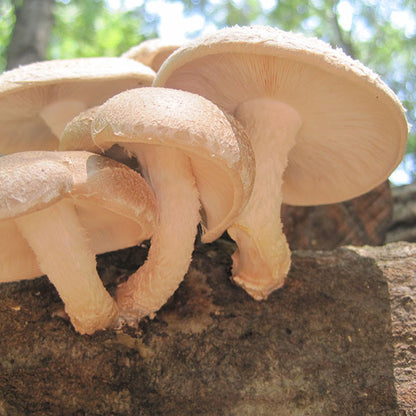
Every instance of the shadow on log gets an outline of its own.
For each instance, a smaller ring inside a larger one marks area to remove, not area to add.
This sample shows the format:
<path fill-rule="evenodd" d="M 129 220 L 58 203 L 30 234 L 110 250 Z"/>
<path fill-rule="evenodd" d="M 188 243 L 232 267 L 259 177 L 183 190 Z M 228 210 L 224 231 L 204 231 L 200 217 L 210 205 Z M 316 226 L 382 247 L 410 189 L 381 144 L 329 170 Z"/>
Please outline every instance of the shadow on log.
<path fill-rule="evenodd" d="M 293 253 L 293 265 L 284 288 L 274 293 L 264 302 L 256 302 L 229 281 L 232 245 L 223 239 L 215 243 L 197 247 L 189 274 L 175 295 L 153 320 L 143 322 L 137 330 L 129 328 L 83 336 L 75 334 L 69 323 L 53 314 L 62 306 L 55 291 L 46 278 L 0 285 L 0 415 L 243 415 L 414 415 L 416 404 L 416 348 L 415 278 L 416 272 L 416 245 L 394 244 L 379 248 L 345 248 L 324 252 L 301 251 Z M 143 261 L 147 250 L 138 248 L 100 256 L 99 269 L 105 280 L 114 283 L 116 278 L 128 273 Z"/>

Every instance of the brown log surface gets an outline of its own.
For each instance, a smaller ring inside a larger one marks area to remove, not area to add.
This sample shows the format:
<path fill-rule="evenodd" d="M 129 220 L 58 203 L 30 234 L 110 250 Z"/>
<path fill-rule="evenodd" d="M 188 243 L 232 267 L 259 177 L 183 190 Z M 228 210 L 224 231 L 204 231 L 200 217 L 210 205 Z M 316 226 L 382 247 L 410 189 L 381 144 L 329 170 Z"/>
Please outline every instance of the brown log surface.
<path fill-rule="evenodd" d="M 282 220 L 285 235 L 292 250 L 318 249 L 323 250 L 330 250 L 345 245 L 354 245 L 358 246 L 367 245 L 381 245 L 385 243 L 386 234 L 391 225 L 393 205 L 393 199 L 391 194 L 389 182 L 385 182 L 369 192 L 351 200 L 336 204 L 307 207 L 299 207 L 282 205 Z"/>
<path fill-rule="evenodd" d="M 416 407 L 416 314 L 415 307 L 416 245 L 399 243 L 377 248 L 343 248 L 332 251 L 301 251 L 293 253 L 293 265 L 284 288 L 272 294 L 266 302 L 256 302 L 229 281 L 231 244 L 223 240 L 198 247 L 188 275 L 176 294 L 152 321 L 144 321 L 137 330 L 130 328 L 82 336 L 75 333 L 70 325 L 54 313 L 62 306 L 55 291 L 46 278 L 0 285 L 0 415 L 261 415 L 414 415 Z M 131 249 L 99 257 L 99 270 L 105 281 L 113 285 L 115 278 L 128 273 L 143 261 L 146 251 L 142 249 Z"/>
<path fill-rule="evenodd" d="M 393 204 L 393 212 L 392 223 L 387 233 L 386 240 L 388 242 L 401 241 L 416 242 L 416 183 L 405 185 L 392 188 Z"/>

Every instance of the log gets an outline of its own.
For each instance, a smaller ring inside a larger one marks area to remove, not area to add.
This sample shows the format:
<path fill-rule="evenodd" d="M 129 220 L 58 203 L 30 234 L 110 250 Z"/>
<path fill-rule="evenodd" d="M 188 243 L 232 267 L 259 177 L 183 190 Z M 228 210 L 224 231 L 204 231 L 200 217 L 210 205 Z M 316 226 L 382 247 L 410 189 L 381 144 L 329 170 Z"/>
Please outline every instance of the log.
<path fill-rule="evenodd" d="M 282 219 L 284 232 L 292 250 L 304 250 L 309 249 L 330 250 L 345 245 L 353 245 L 357 246 L 368 245 L 381 245 L 385 243 L 387 232 L 391 226 L 393 206 L 393 200 L 389 182 L 386 181 L 371 191 L 359 197 L 341 203 L 307 207 L 282 206 Z"/>
<path fill-rule="evenodd" d="M 381 247 L 345 247 L 330 251 L 298 251 L 293 254 L 293 263 L 285 286 L 271 295 L 267 301 L 257 302 L 230 282 L 231 253 L 235 247 L 229 241 L 219 240 L 209 245 L 198 245 L 189 272 L 177 292 L 152 320 L 144 320 L 139 327 L 100 332 L 90 336 L 77 335 L 68 322 L 58 316 L 62 305 L 54 289 L 45 277 L 30 281 L 0 284 L 0 415 L 144 415 L 283 415 L 416 415 L 416 294 L 416 244 L 396 243 Z M 100 256 L 98 269 L 111 291 L 116 283 L 142 263 L 146 255 L 146 246 Z"/>
<path fill-rule="evenodd" d="M 392 187 L 393 207 L 393 212 L 392 223 L 387 232 L 386 239 L 387 242 L 401 241 L 416 242 L 416 183 L 407 185 Z"/>

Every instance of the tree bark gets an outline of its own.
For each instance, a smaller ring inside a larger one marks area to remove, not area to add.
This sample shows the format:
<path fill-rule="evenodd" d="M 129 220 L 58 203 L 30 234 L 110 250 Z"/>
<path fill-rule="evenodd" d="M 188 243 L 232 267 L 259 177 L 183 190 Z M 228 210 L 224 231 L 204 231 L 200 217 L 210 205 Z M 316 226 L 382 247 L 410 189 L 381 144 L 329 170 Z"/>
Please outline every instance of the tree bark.
<path fill-rule="evenodd" d="M 15 1 L 15 11 L 16 19 L 10 43 L 7 52 L 7 69 L 11 69 L 16 67 L 45 59 L 47 46 L 49 41 L 53 23 L 53 10 L 54 0 L 25 0 L 22 2 Z"/>
<path fill-rule="evenodd" d="M 291 250 L 304 250 L 308 249 L 329 250 L 345 245 L 353 245 L 357 246 L 368 245 L 381 245 L 385 243 L 387 233 L 391 226 L 393 206 L 393 200 L 389 182 L 386 181 L 368 193 L 354 199 L 340 203 L 319 206 L 305 207 L 282 206 L 282 220 L 286 236 Z"/>
<path fill-rule="evenodd" d="M 408 185 L 400 186 L 392 188 L 393 204 L 393 212 L 392 223 L 387 233 L 386 240 L 388 242 L 403 241 L 416 242 L 416 184 L 414 183 Z"/>
<path fill-rule="evenodd" d="M 229 281 L 232 246 L 228 241 L 220 240 L 212 244 L 198 247 L 187 277 L 177 292 L 152 321 L 146 320 L 136 329 L 100 332 L 92 336 L 82 336 L 75 333 L 69 323 L 59 318 L 56 312 L 62 306 L 55 291 L 46 278 L 0 285 L 0 415 L 133 415 L 137 416 L 202 415 L 274 416 L 305 415 L 314 416 L 349 415 L 414 415 L 416 407 L 416 297 L 416 245 L 399 243 L 381 247 L 343 248 L 332 251 L 301 251 L 293 253 L 293 263 L 285 286 L 263 302 L 257 302 Z M 145 260 L 146 250 L 138 248 L 100 256 L 98 268 L 105 282 L 115 283 L 115 277 L 127 274 Z"/>

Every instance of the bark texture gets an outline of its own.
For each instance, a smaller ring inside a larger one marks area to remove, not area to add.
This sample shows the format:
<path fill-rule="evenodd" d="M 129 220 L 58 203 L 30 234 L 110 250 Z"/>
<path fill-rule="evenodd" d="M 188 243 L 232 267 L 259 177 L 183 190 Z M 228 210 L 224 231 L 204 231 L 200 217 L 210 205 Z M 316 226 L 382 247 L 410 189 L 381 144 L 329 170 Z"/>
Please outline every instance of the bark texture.
<path fill-rule="evenodd" d="M 7 52 L 7 69 L 11 69 L 16 67 L 34 62 L 45 60 L 46 50 L 52 29 L 53 19 L 53 7 L 55 0 L 25 0 L 22 2 L 15 2 L 15 7 L 16 21 L 10 43 Z"/>
<path fill-rule="evenodd" d="M 393 214 L 392 223 L 387 233 L 386 240 L 388 242 L 401 241 L 416 242 L 416 183 L 392 188 L 393 202 Z"/>
<path fill-rule="evenodd" d="M 377 248 L 344 247 L 333 251 L 298 251 L 293 254 L 293 265 L 284 288 L 272 294 L 266 302 L 256 302 L 229 281 L 233 245 L 224 239 L 198 248 L 187 277 L 177 292 L 152 321 L 144 321 L 138 329 L 127 328 L 84 336 L 76 335 L 68 322 L 59 317 L 60 300 L 46 278 L 0 285 L 0 415 L 240 415 L 320 415 L 416 415 L 416 294 L 416 245 L 397 243 Z M 137 248 L 100 256 L 98 270 L 110 288 L 144 260 L 146 248 Z"/>
<path fill-rule="evenodd" d="M 387 181 L 364 195 L 342 203 L 308 207 L 297 207 L 282 205 L 282 220 L 284 227 L 284 232 L 287 238 L 291 250 L 319 249 L 324 250 L 330 250 L 343 245 L 380 245 L 384 244 L 387 232 L 391 225 L 393 200 L 389 182 Z"/>

